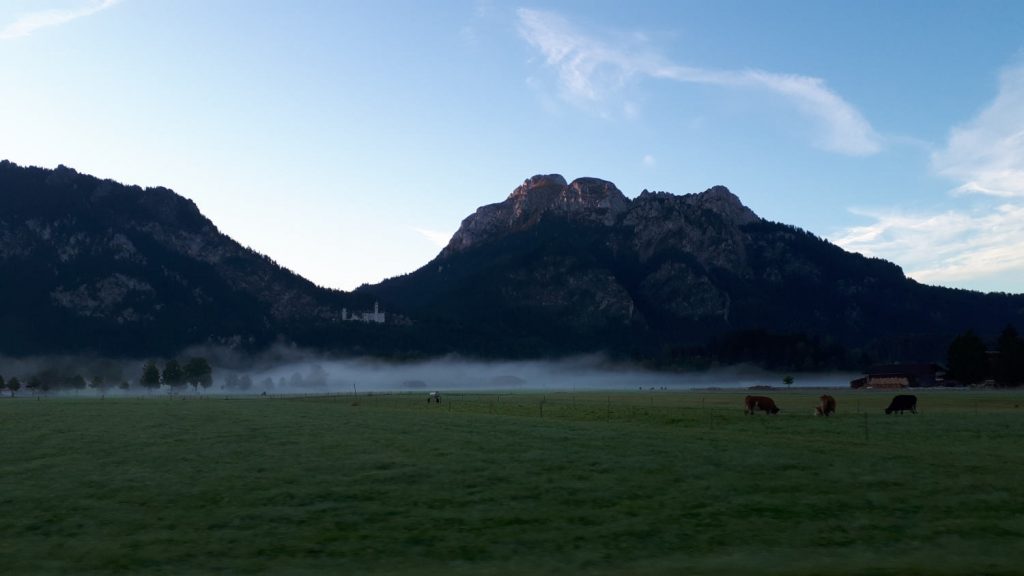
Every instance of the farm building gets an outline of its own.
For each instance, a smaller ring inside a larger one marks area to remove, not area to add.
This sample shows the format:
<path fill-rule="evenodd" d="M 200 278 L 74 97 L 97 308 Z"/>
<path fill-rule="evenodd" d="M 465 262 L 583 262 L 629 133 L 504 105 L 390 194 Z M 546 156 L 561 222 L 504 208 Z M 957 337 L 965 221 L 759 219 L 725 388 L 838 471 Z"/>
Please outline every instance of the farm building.
<path fill-rule="evenodd" d="M 893 364 L 872 366 L 863 377 L 850 381 L 851 388 L 874 388 L 891 389 L 913 387 L 926 387 L 942 385 L 946 370 L 942 366 L 932 363 L 908 363 L 904 364 Z"/>

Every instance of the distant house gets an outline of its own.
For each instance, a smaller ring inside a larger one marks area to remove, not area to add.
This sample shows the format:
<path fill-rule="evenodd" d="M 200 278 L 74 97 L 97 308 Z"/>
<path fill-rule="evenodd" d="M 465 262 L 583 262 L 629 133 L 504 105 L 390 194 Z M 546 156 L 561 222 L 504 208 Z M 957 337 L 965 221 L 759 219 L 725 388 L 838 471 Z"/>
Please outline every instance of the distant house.
<path fill-rule="evenodd" d="M 865 375 L 850 382 L 851 388 L 895 389 L 913 387 L 927 387 L 943 385 L 946 368 L 934 363 L 899 363 L 897 364 L 879 365 L 873 366 L 866 371 Z"/>

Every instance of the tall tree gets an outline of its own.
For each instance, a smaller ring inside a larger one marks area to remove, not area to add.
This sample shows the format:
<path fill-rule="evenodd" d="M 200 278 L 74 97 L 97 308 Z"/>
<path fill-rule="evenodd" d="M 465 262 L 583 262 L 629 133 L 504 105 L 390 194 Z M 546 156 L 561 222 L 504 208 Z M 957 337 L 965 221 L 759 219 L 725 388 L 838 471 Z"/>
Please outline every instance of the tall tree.
<path fill-rule="evenodd" d="M 72 388 L 77 392 L 87 387 L 87 383 L 84 377 L 79 374 L 77 374 L 68 378 L 68 385 Z"/>
<path fill-rule="evenodd" d="M 101 397 L 105 397 L 105 395 L 110 386 L 106 380 L 102 375 L 94 375 L 91 380 L 89 386 L 100 393 Z"/>
<path fill-rule="evenodd" d="M 205 358 L 199 357 L 195 357 L 188 360 L 183 368 L 184 376 L 185 381 L 190 384 L 197 390 L 200 385 L 205 388 L 209 388 L 212 384 L 212 369 L 209 363 Z"/>
<path fill-rule="evenodd" d="M 165 366 L 163 372 L 163 383 L 169 386 L 173 389 L 185 384 L 185 374 L 176 358 L 165 361 Z"/>
<path fill-rule="evenodd" d="M 972 331 L 968 331 L 956 337 L 948 349 L 948 363 L 949 373 L 952 378 L 966 384 L 976 383 L 985 380 L 989 373 L 986 347 L 982 339 Z"/>
<path fill-rule="evenodd" d="M 0 392 L 2 392 L 6 387 L 5 382 L 1 374 L 0 377 Z"/>
<path fill-rule="evenodd" d="M 149 389 L 159 388 L 160 384 L 160 372 L 155 362 L 151 360 L 144 365 L 140 381 L 143 386 Z"/>
<path fill-rule="evenodd" d="M 1005 385 L 1018 385 L 1024 382 L 1024 341 L 1012 325 L 1007 325 L 999 337 L 997 344 L 999 353 L 996 374 L 996 380 Z"/>
<path fill-rule="evenodd" d="M 51 388 L 51 384 L 49 379 L 43 379 L 38 376 L 39 375 L 35 375 L 30 378 L 28 386 L 34 389 L 43 391 L 44 396 L 49 394 L 48 393 Z"/>
<path fill-rule="evenodd" d="M 20 380 L 16 377 L 12 377 L 7 383 L 7 387 L 10 392 L 12 397 L 14 396 L 17 391 L 21 388 L 21 384 Z"/>

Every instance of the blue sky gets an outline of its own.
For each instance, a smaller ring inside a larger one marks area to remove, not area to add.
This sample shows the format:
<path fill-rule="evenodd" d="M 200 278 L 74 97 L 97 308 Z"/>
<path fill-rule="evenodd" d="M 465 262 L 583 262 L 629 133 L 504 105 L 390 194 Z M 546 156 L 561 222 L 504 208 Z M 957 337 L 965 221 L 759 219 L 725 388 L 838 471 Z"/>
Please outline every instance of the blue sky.
<path fill-rule="evenodd" d="M 797 225 L 853 251 L 891 259 L 924 284 L 1024 293 L 1024 3 L 985 1 L 506 2 L 175 0 L 0 0 L 0 158 L 49 168 L 61 164 L 124 183 L 166 186 L 191 199 L 226 233 L 322 285 L 345 289 L 411 271 L 432 259 L 465 217 L 481 205 L 501 201 L 524 179 L 539 172 L 610 179 L 630 198 L 647 189 L 689 194 L 723 183 L 762 217 Z"/>

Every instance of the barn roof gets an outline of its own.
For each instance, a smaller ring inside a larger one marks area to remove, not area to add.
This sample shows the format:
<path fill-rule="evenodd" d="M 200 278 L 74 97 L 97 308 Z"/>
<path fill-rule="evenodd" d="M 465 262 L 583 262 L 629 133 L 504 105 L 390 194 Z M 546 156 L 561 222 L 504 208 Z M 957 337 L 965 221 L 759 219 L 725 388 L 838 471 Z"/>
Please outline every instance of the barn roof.
<path fill-rule="evenodd" d="M 900 376 L 905 375 L 910 376 L 933 375 L 937 373 L 947 371 L 944 367 L 935 363 L 896 363 L 894 364 L 885 364 L 872 366 L 864 373 L 871 376 Z"/>

